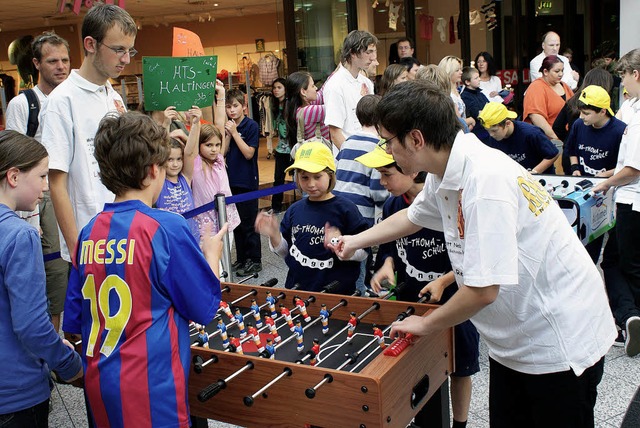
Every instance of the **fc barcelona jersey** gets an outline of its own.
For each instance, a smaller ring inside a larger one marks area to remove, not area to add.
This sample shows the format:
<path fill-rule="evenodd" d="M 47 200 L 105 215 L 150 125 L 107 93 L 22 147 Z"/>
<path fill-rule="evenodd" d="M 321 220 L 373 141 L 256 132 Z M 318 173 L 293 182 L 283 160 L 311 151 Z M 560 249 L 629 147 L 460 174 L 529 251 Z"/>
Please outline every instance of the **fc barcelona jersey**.
<path fill-rule="evenodd" d="M 184 218 L 174 213 L 153 209 L 135 200 L 105 205 L 105 210 L 92 219 L 80 234 L 73 261 L 73 267 L 68 287 L 63 328 L 67 333 L 81 333 L 86 392 L 96 424 L 100 427 L 189 427 L 187 386 L 190 352 L 189 319 L 205 325 L 213 319 L 220 302 L 220 285 L 198 246 Z"/>

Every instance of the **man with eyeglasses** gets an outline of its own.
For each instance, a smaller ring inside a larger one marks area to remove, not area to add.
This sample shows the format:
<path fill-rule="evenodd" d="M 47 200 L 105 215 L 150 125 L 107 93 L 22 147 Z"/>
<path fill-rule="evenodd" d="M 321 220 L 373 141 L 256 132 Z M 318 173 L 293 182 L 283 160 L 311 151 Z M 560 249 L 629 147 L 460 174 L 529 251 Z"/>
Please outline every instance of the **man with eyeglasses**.
<path fill-rule="evenodd" d="M 341 236 L 336 243 L 325 242 L 342 258 L 347 258 L 357 249 L 387 242 L 412 234 L 425 227 L 444 232 L 448 254 L 459 289 L 451 299 L 426 317 L 413 316 L 393 323 L 390 336 L 412 334 L 428 340 L 430 335 L 471 319 L 489 350 L 490 372 L 490 427 L 545 427 L 552 426 L 593 427 L 597 387 L 603 373 L 604 357 L 617 335 L 601 276 L 558 206 L 530 173 L 504 154 L 481 143 L 474 134 L 462 134 L 450 96 L 431 84 L 420 80 L 395 85 L 379 103 L 377 110 L 380 135 L 386 139 L 386 148 L 406 175 L 424 171 L 429 173 L 423 189 L 409 208 L 398 212 L 366 231 L 354 236 Z"/>
<path fill-rule="evenodd" d="M 70 68 L 70 54 L 68 42 L 53 32 L 45 32 L 34 39 L 32 43 L 33 63 L 38 71 L 39 76 L 37 85 L 13 98 L 7 107 L 6 118 L 6 129 L 16 131 L 41 141 L 42 127 L 39 121 L 38 114 L 45 104 L 49 94 L 68 77 Z M 69 264 L 60 258 L 45 262 L 47 293 L 52 324 L 57 332 L 60 326 L 60 315 L 63 311 L 69 271 Z M 41 229 L 42 247 L 44 255 L 60 252 L 60 247 L 58 229 L 49 191 L 47 191 L 35 211 L 27 213 L 20 212 L 21 217 L 26 219 L 35 227 Z"/>
<path fill-rule="evenodd" d="M 67 79 L 52 91 L 42 115 L 42 141 L 49 153 L 49 176 L 51 196 L 61 234 L 60 243 L 62 257 L 68 261 L 77 241 L 78 231 L 88 223 L 90 219 L 103 209 L 104 203 L 114 201 L 114 195 L 101 183 L 97 162 L 93 155 L 94 150 L 93 141 L 100 122 L 105 115 L 112 113 L 123 113 L 126 109 L 121 97 L 109 82 L 109 78 L 118 78 L 137 51 L 133 48 L 137 31 L 135 22 L 127 12 L 115 5 L 97 4 L 85 16 L 82 26 L 82 38 L 85 57 L 80 68 L 72 71 Z"/>

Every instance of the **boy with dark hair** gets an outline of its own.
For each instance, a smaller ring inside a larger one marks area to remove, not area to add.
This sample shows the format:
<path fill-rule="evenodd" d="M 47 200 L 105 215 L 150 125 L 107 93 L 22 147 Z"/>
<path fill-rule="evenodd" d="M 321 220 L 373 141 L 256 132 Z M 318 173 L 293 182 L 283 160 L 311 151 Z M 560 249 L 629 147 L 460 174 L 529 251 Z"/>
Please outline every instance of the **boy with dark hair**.
<path fill-rule="evenodd" d="M 164 185 L 166 163 L 170 153 L 168 133 L 150 118 L 135 111 L 118 116 L 107 116 L 101 123 L 95 138 L 95 156 L 100 168 L 102 183 L 117 196 L 114 203 L 110 203 L 81 230 L 73 260 L 73 267 L 68 287 L 63 328 L 67 334 L 81 335 L 86 397 L 97 426 L 121 426 L 124 420 L 133 426 L 189 426 L 188 383 L 190 360 L 189 320 L 206 325 L 215 317 L 220 301 L 220 288 L 217 276 L 222 236 L 227 230 L 226 226 L 215 236 L 204 235 L 201 251 L 184 218 L 174 213 L 150 208 Z M 156 381 L 161 372 L 163 381 Z"/>
<path fill-rule="evenodd" d="M 229 119 L 225 124 L 225 152 L 230 187 L 232 194 L 236 195 L 258 190 L 259 184 L 258 164 L 259 128 L 257 123 L 243 114 L 246 106 L 245 94 L 236 88 L 226 92 L 226 113 Z M 236 261 L 232 267 L 239 276 L 245 276 L 252 275 L 262 270 L 261 257 L 261 243 L 259 234 L 255 232 L 254 225 L 258 211 L 258 198 L 235 204 L 241 221 L 234 231 L 234 236 L 236 251 Z"/>
<path fill-rule="evenodd" d="M 401 58 L 398 62 L 399 64 L 404 66 L 407 70 L 408 74 L 408 80 L 415 80 L 417 72 L 421 68 L 421 63 L 417 59 L 412 56 L 408 57 Z"/>
<path fill-rule="evenodd" d="M 555 160 L 559 155 L 559 150 L 538 127 L 521 121 L 514 121 L 518 114 L 509 110 L 501 103 L 488 102 L 478 116 L 479 121 L 488 132 L 489 138 L 483 142 L 490 147 L 500 150 L 533 174 L 554 174 L 555 170 L 553 166 Z"/>
<path fill-rule="evenodd" d="M 480 88 L 480 78 L 479 71 L 473 67 L 464 67 L 462 71 L 462 75 L 461 79 L 465 87 L 461 94 L 461 97 L 465 104 L 466 108 L 466 117 L 472 117 L 477 124 L 479 113 L 489 101 Z M 482 142 L 486 141 L 489 137 L 487 130 L 481 126 L 474 126 L 472 131 Z"/>
<path fill-rule="evenodd" d="M 396 296 L 398 300 L 416 302 L 423 287 L 431 293 L 431 302 L 443 304 L 451 298 L 457 289 L 446 249 L 446 242 L 442 232 L 424 228 L 413 234 L 397 239 L 393 242 L 380 245 L 376 262 L 376 271 L 371 280 L 371 285 L 374 291 L 380 293 L 384 281 L 394 286 L 404 282 L 404 286 Z M 455 326 L 455 371 L 451 375 L 451 400 L 453 412 L 453 428 L 465 428 L 468 415 L 472 384 L 471 376 L 479 371 L 479 338 L 477 330 L 469 320 Z M 392 195 L 384 204 L 382 215 L 383 220 L 410 206 L 423 188 L 427 173 L 423 171 L 406 175 L 400 171 L 394 159 L 379 146 L 370 152 L 355 159 L 366 166 L 377 170 L 381 176 L 381 183 Z M 431 399 L 415 417 L 414 424 L 419 427 L 442 426 L 441 422 L 436 420 L 440 399 Z M 438 389 L 434 397 L 440 397 L 440 389 Z"/>
<path fill-rule="evenodd" d="M 459 289 L 449 301 L 425 317 L 412 316 L 393 323 L 390 336 L 412 334 L 428 341 L 430 336 L 470 318 L 489 348 L 491 377 L 489 402 L 491 426 L 593 426 L 597 387 L 603 375 L 604 357 L 617 335 L 601 277 L 558 205 L 528 172 L 505 155 L 484 145 L 472 134 L 462 134 L 450 95 L 425 82 L 413 81 L 394 86 L 378 104 L 379 132 L 386 141 L 386 151 L 392 155 L 405 174 L 429 172 L 423 189 L 410 206 L 356 236 L 342 236 L 332 243 L 335 231 L 327 227 L 325 242 L 342 259 L 350 258 L 358 249 L 395 240 L 426 228 L 444 231 L 447 251 Z"/>

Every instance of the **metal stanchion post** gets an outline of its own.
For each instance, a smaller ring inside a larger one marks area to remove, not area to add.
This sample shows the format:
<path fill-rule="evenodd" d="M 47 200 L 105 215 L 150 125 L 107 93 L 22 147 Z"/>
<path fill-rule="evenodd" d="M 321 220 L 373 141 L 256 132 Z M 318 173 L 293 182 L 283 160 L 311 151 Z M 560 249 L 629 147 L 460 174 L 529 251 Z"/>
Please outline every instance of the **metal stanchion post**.
<path fill-rule="evenodd" d="M 231 263 L 231 247 L 229 239 L 229 232 L 223 236 L 223 248 L 222 259 L 223 269 L 227 272 L 227 276 L 226 280 L 230 282 L 235 282 L 235 274 L 232 270 Z M 225 195 L 221 193 L 217 193 L 215 198 L 218 216 L 218 224 L 222 227 L 227 221 L 227 217 Z"/>

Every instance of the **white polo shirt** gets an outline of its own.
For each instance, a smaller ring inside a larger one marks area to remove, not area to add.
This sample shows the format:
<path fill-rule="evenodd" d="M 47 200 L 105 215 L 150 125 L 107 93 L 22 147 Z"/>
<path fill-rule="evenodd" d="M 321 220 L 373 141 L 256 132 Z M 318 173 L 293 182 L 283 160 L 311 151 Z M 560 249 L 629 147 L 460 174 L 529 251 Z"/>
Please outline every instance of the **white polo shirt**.
<path fill-rule="evenodd" d="M 324 121 L 325 125 L 341 128 L 346 139 L 355 133 L 361 131 L 362 127 L 356 116 L 356 106 L 360 99 L 365 95 L 374 93 L 374 89 L 373 84 L 370 79 L 359 73 L 355 79 L 341 63 L 339 68 L 328 80 L 324 85 L 322 89 L 324 98 L 325 110 L 325 117 Z"/>
<path fill-rule="evenodd" d="M 640 100 L 635 98 L 630 100 L 625 101 L 619 111 L 620 115 L 620 119 L 628 125 L 621 140 L 615 173 L 627 166 L 640 170 Z M 615 202 L 632 205 L 632 210 L 640 212 L 640 178 L 637 178 L 627 185 L 616 187 Z"/>
<path fill-rule="evenodd" d="M 573 78 L 571 71 L 573 71 L 570 64 L 569 59 L 562 55 L 557 55 L 559 59 L 563 61 L 564 67 L 563 76 L 561 80 L 567 84 L 571 89 L 575 91 L 579 83 Z M 542 52 L 530 61 L 530 79 L 532 82 L 536 79 L 542 77 L 542 74 L 539 70 L 546 55 Z"/>
<path fill-rule="evenodd" d="M 506 367 L 528 374 L 554 373 L 571 369 L 578 375 L 598 361 L 609 349 L 617 334 L 601 276 L 560 209 L 549 195 L 527 171 L 503 153 L 485 146 L 473 135 L 460 132 L 456 137 L 443 179 L 429 173 L 423 190 L 409 208 L 408 217 L 412 223 L 425 227 L 444 229 L 448 252 L 457 282 L 472 287 L 500 286 L 498 297 L 471 319 L 488 346 L 491 357 Z"/>
<path fill-rule="evenodd" d="M 93 84 L 79 75 L 76 70 L 72 70 L 68 78 L 54 89 L 49 95 L 47 105 L 41 116 L 42 142 L 49 152 L 49 168 L 68 173 L 68 190 L 75 217 L 78 230 L 85 226 L 96 214 L 102 211 L 105 203 L 114 201 L 114 196 L 100 181 L 98 164 L 94 156 L 94 138 L 101 120 L 109 112 L 125 112 L 125 107 L 121 97 L 112 87 L 109 82 L 101 86 Z M 62 258 L 70 262 L 69 250 L 66 246 L 62 233 L 60 233 Z"/>

